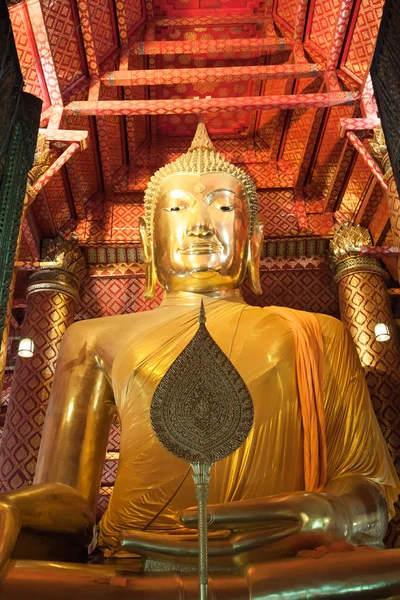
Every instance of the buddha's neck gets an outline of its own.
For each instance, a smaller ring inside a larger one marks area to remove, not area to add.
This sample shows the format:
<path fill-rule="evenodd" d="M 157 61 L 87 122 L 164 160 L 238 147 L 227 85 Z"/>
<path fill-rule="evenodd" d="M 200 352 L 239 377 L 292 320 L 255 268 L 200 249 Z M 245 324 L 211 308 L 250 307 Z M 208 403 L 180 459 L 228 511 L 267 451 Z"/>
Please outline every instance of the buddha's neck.
<path fill-rule="evenodd" d="M 191 305 L 195 306 L 200 304 L 200 300 L 203 299 L 207 304 L 207 300 L 212 300 L 221 299 L 227 301 L 239 302 L 244 303 L 242 296 L 241 289 L 233 289 L 229 290 L 223 290 L 206 293 L 179 291 L 165 291 L 164 294 L 161 306 L 175 305 L 177 304 L 190 306 Z"/>

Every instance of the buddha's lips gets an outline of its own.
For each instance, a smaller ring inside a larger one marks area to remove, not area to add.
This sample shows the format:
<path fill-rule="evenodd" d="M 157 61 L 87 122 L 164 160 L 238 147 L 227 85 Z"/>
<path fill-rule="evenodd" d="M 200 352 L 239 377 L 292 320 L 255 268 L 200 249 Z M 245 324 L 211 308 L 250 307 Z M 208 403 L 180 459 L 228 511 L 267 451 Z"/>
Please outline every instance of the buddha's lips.
<path fill-rule="evenodd" d="M 194 241 L 189 243 L 185 243 L 178 251 L 182 254 L 190 255 L 211 254 L 221 252 L 223 249 L 222 245 L 215 241 L 209 240 L 205 241 Z"/>

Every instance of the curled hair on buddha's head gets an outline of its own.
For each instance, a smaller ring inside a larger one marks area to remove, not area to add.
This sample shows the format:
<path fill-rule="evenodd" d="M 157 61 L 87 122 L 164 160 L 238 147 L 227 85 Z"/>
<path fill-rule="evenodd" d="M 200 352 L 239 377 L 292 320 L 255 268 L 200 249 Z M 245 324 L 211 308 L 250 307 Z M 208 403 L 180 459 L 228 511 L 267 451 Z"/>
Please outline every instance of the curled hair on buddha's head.
<path fill-rule="evenodd" d="M 160 168 L 150 179 L 144 196 L 146 229 L 148 237 L 152 240 L 153 219 L 155 206 L 158 199 L 160 183 L 172 174 L 183 173 L 192 173 L 200 175 L 210 173 L 226 173 L 236 178 L 243 188 L 248 207 L 249 219 L 249 238 L 252 236 L 258 213 L 258 197 L 256 188 L 251 178 L 243 170 L 226 160 L 220 153 L 215 151 L 204 123 L 199 123 L 195 136 L 189 150 L 174 161 Z"/>

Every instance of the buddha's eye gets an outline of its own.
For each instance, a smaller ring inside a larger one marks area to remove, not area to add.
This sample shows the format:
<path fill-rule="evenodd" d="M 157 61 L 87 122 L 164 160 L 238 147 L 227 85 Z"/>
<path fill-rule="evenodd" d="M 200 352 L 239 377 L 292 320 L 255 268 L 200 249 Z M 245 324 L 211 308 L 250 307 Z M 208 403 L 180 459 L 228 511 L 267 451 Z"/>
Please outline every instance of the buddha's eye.
<path fill-rule="evenodd" d="M 173 206 L 171 207 L 166 207 L 162 210 L 165 210 L 169 212 L 178 212 L 186 209 L 188 207 L 184 206 Z"/>
<path fill-rule="evenodd" d="M 207 194 L 206 199 L 210 207 L 214 206 L 218 210 L 225 212 L 230 212 L 234 210 L 236 197 L 235 193 L 230 190 L 222 189 L 217 189 Z"/>

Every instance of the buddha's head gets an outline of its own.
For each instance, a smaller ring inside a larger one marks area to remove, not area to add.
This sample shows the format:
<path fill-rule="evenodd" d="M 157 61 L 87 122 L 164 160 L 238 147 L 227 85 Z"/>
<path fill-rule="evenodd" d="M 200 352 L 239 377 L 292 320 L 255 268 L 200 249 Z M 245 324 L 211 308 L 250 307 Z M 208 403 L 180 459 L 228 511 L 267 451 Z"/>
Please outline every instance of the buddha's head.
<path fill-rule="evenodd" d="M 262 223 L 257 221 L 258 201 L 256 189 L 252 180 L 245 172 L 230 163 L 214 150 L 204 125 L 199 123 L 194 140 L 188 152 L 156 172 L 149 182 L 145 195 L 145 217 L 140 219 L 140 230 L 147 270 L 147 283 L 145 297 L 153 298 L 156 280 L 168 291 L 186 291 L 202 293 L 212 293 L 240 288 L 248 270 L 251 288 L 257 293 L 261 292 L 258 272 L 263 233 Z"/>

